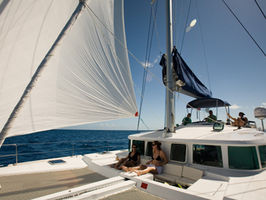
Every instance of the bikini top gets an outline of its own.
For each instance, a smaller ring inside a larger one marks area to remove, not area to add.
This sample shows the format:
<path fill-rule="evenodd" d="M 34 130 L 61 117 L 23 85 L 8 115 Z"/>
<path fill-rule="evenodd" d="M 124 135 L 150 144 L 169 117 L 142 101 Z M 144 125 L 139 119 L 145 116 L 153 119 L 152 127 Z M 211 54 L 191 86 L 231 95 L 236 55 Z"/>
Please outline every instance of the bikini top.
<path fill-rule="evenodd" d="M 133 160 L 134 161 L 138 161 L 138 158 L 139 154 L 137 151 L 132 157 L 131 155 L 131 151 L 128 155 L 128 159 L 129 161 Z"/>
<path fill-rule="evenodd" d="M 156 158 L 156 159 L 153 158 L 153 154 L 152 156 L 152 160 L 162 161 L 160 160 L 162 160 L 159 154 Z"/>

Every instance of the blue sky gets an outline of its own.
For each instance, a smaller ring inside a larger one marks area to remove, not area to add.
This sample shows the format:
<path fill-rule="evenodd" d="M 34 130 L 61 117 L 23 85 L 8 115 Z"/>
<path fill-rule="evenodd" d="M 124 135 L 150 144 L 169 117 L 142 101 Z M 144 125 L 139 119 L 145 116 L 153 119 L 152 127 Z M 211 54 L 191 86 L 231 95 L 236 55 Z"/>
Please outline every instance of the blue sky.
<path fill-rule="evenodd" d="M 182 56 L 192 70 L 206 86 L 212 90 L 213 96 L 227 101 L 232 105 L 231 110 L 232 116 L 237 116 L 240 111 L 244 112 L 250 120 L 255 120 L 253 112 L 255 107 L 262 106 L 266 106 L 266 58 L 263 54 L 225 6 L 222 0 L 205 0 L 199 1 L 191 0 L 190 11 L 188 17 L 188 24 L 192 19 L 197 19 L 197 24 L 189 32 L 185 33 L 182 51 L 181 52 Z M 158 5 L 158 9 L 150 59 L 149 63 L 150 65 L 143 105 L 142 118 L 146 124 L 151 129 L 159 129 L 164 127 L 165 89 L 161 81 L 161 68 L 158 64 L 161 54 L 165 52 L 165 1 L 159 0 Z M 125 0 L 125 23 L 128 49 L 142 62 L 144 62 L 146 49 L 148 26 L 151 8 L 151 0 Z M 254 2 L 249 0 L 227 0 L 229 6 L 239 18 L 263 50 L 266 52 L 266 21 L 262 14 Z M 180 52 L 181 43 L 184 31 L 186 18 L 188 12 L 189 4 L 189 0 L 174 0 L 174 18 L 173 22 L 174 26 L 174 43 Z M 77 128 L 92 129 L 136 129 L 137 119 L 133 118 L 80 126 Z M 139 106 L 143 72 L 143 67 L 133 58 L 129 55 L 130 62 L 138 106 Z M 176 94 L 176 123 L 180 124 L 182 119 L 187 113 L 185 106 L 192 98 L 180 94 Z M 218 119 L 226 120 L 224 108 L 219 108 Z M 257 1 L 266 15 L 266 1 L 262 0 Z M 192 112 L 192 120 L 197 121 L 196 112 Z M 206 112 L 202 110 L 200 115 L 202 120 L 206 115 Z M 141 124 L 140 129 L 146 129 L 145 125 Z M 260 126 L 260 121 L 256 120 L 258 126 Z M 217 109 L 213 109 L 215 114 Z"/>

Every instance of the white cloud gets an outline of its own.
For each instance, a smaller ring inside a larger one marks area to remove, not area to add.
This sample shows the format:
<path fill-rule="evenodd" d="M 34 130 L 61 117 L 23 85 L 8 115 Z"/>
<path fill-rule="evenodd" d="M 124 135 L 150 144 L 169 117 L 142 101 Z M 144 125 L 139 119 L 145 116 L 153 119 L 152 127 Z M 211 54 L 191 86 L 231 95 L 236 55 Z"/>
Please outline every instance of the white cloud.
<path fill-rule="evenodd" d="M 266 102 L 263 102 L 262 104 L 263 105 L 261 106 L 266 108 Z"/>
<path fill-rule="evenodd" d="M 241 106 L 234 104 L 230 106 L 230 109 L 235 110 L 241 108 Z"/>

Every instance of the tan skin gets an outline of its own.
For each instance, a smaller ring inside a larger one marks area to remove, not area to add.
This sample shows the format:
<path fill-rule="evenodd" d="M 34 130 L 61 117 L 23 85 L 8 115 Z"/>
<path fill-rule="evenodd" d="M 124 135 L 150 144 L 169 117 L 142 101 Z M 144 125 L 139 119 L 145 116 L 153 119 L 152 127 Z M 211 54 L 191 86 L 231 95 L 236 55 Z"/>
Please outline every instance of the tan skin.
<path fill-rule="evenodd" d="M 239 117 L 238 118 L 234 118 L 228 113 L 227 112 L 227 116 L 231 119 L 233 120 L 232 125 L 234 126 L 241 127 L 245 126 L 248 121 L 249 120 L 245 117 L 243 116 L 245 115 L 239 114 Z M 240 119 L 242 118 L 245 120 Z"/>
<path fill-rule="evenodd" d="M 157 145 L 154 144 L 154 142 L 152 146 L 153 150 L 153 158 L 157 158 L 159 156 L 161 157 L 161 161 L 157 161 L 156 159 L 148 161 L 146 164 L 148 165 L 151 164 L 156 165 L 154 166 L 148 166 L 144 169 L 141 169 L 144 167 L 141 165 L 136 167 L 130 168 L 124 168 L 124 171 L 131 171 L 135 172 L 138 176 L 151 172 L 156 174 L 158 173 L 157 171 L 155 166 L 163 166 L 164 165 L 168 163 L 168 160 L 164 152 L 163 151 L 158 149 Z"/>
<path fill-rule="evenodd" d="M 123 165 L 128 161 L 129 157 L 129 155 L 125 158 L 120 159 L 116 165 L 115 166 L 116 169 L 122 169 L 126 166 Z M 137 151 L 137 149 L 135 145 L 132 146 L 132 151 L 130 152 L 130 156 L 133 157 Z M 136 163 L 140 163 L 140 157 L 138 154 L 138 159 Z"/>

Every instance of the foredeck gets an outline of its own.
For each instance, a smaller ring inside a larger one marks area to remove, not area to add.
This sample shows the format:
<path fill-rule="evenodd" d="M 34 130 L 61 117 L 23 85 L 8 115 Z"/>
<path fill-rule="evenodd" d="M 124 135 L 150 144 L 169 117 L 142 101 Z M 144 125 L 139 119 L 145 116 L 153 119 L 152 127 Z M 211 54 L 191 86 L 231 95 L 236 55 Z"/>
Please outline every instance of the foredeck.
<path fill-rule="evenodd" d="M 51 198 L 53 199 L 56 195 L 54 195 L 65 191 L 69 194 L 77 190 L 80 195 L 86 195 L 89 190 L 95 186 L 88 186 L 90 185 L 101 184 L 100 190 L 109 187 L 116 182 L 114 181 L 108 185 L 99 182 L 108 182 L 109 178 L 94 171 L 85 164 L 82 156 L 69 157 L 57 158 L 66 162 L 52 165 L 48 162 L 55 159 L 42 160 L 30 162 L 20 163 L 17 165 L 12 165 L 0 168 L 0 184 L 2 188 L 0 190 L 0 200 L 12 200 L 17 199 L 22 200 L 26 200 L 38 198 L 42 199 Z M 159 200 L 160 198 L 137 189 L 132 182 L 126 189 L 121 188 L 116 190 L 112 189 L 113 196 L 103 198 L 105 199 L 144 199 L 142 200 L 150 199 Z M 104 160 L 108 161 L 110 155 L 98 154 L 92 154 L 92 157 L 97 159 L 99 157 Z M 120 177 L 121 181 L 120 184 L 125 185 L 124 178 Z M 113 157 L 113 161 L 115 158 L 115 154 L 111 154 Z M 91 193 L 97 192 L 94 188 Z M 63 196 L 59 195 L 59 199 Z M 103 197 L 106 195 L 99 195 Z M 113 186 L 114 189 L 117 186 Z M 52 195 L 53 197 L 47 197 Z"/>
<path fill-rule="evenodd" d="M 0 179 L 1 188 L 0 193 L 0 199 L 3 200 L 15 200 L 13 199 L 27 200 L 31 199 L 50 194 L 75 187 L 90 183 L 106 179 L 106 177 L 92 171 L 88 167 L 84 167 L 86 168 L 69 170 L 50 172 L 39 173 L 29 174 L 13 175 L 7 176 L 1 176 Z"/>

